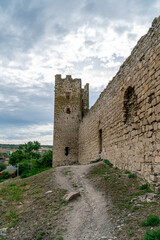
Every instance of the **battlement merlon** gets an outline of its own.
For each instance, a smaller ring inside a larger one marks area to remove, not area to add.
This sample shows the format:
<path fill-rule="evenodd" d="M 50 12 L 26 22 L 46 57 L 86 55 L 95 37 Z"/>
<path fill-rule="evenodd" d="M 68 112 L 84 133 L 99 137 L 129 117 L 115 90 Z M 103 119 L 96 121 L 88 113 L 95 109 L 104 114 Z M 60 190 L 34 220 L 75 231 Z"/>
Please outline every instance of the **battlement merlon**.
<path fill-rule="evenodd" d="M 62 74 L 56 74 L 55 77 L 55 85 L 62 84 L 66 84 L 66 82 L 69 82 L 74 84 L 74 83 L 79 85 L 80 89 L 81 87 L 81 79 L 79 78 L 72 79 L 72 76 L 70 75 L 66 75 L 66 78 L 62 78 L 61 75 Z"/>

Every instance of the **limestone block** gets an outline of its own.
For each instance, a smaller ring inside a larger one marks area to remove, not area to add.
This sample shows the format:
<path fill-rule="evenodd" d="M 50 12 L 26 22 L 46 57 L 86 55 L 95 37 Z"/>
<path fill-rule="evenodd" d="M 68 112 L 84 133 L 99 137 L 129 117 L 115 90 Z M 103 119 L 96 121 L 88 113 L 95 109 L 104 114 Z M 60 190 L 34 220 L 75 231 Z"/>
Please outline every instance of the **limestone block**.
<path fill-rule="evenodd" d="M 154 173 L 160 174 L 160 164 L 155 164 L 154 166 L 153 164 Z"/>
<path fill-rule="evenodd" d="M 65 195 L 64 198 L 65 201 L 70 201 L 77 198 L 79 195 L 80 197 L 80 192 L 74 191 L 76 192 L 70 192 L 70 193 Z"/>
<path fill-rule="evenodd" d="M 153 182 L 157 182 L 157 176 L 153 175 L 150 175 L 150 180 Z"/>
<path fill-rule="evenodd" d="M 160 156 L 155 156 L 155 163 L 160 163 Z"/>
<path fill-rule="evenodd" d="M 150 131 L 147 133 L 147 137 L 150 138 L 151 138 L 153 133 L 154 132 Z"/>

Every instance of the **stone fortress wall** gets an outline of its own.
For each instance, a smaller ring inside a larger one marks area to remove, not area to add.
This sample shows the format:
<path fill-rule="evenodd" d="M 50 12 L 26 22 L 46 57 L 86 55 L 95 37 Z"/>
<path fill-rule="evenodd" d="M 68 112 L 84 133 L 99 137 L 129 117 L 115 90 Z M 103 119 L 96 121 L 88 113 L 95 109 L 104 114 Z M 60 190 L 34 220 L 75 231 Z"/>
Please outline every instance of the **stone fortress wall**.
<path fill-rule="evenodd" d="M 141 38 L 129 56 L 120 68 L 117 74 L 104 90 L 92 108 L 88 111 L 88 84 L 82 89 L 80 79 L 73 80 L 70 76 L 66 76 L 66 79 L 61 79 L 61 75 L 56 75 L 55 90 L 55 108 L 54 133 L 53 166 L 60 165 L 71 164 L 78 161 L 82 164 L 86 164 L 100 157 L 104 159 L 107 159 L 119 168 L 138 172 L 148 181 L 154 183 L 160 183 L 160 17 L 154 20 L 151 27 L 146 35 Z M 66 91 L 71 92 L 71 98 L 67 100 L 64 95 Z M 71 114 L 67 114 L 65 109 L 68 105 L 71 109 Z M 69 146 L 69 152 L 66 158 L 66 146 Z"/>
<path fill-rule="evenodd" d="M 160 97 L 160 17 L 154 20 L 152 25 L 147 34 L 140 39 L 138 43 L 129 56 L 120 68 L 117 74 L 104 90 L 101 94 L 94 106 L 90 109 L 88 114 L 84 117 L 80 125 L 79 132 L 79 161 L 81 164 L 85 164 L 99 157 L 100 153 L 102 158 L 110 160 L 114 165 L 122 169 L 128 169 L 134 171 L 139 171 L 147 181 L 160 182 Z"/>

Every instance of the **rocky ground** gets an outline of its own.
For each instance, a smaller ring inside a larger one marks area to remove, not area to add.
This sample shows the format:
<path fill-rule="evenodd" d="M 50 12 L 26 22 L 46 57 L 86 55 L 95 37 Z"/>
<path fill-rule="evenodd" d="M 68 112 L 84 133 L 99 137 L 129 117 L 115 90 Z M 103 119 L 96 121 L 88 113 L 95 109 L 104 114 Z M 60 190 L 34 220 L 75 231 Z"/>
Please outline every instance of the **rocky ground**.
<path fill-rule="evenodd" d="M 108 215 L 107 211 L 111 206 L 111 199 L 104 196 L 103 192 L 94 187 L 90 182 L 90 180 L 86 178 L 86 174 L 89 170 L 91 166 L 89 165 L 84 165 L 80 166 L 62 167 L 57 169 L 56 177 L 57 181 L 61 187 L 64 186 L 67 190 L 71 192 L 75 191 L 79 191 L 81 195 L 73 202 L 69 203 L 69 206 L 72 207 L 72 211 L 65 216 L 68 223 L 66 226 L 67 227 L 67 231 L 63 239 L 69 240 L 73 239 L 80 240 L 85 239 L 89 240 L 90 239 L 94 240 L 107 239 L 117 239 L 114 232 L 115 226 L 110 220 L 110 216 Z"/>
<path fill-rule="evenodd" d="M 139 189 L 145 183 L 137 178 L 134 174 L 120 170 L 104 163 L 97 163 L 95 164 L 59 167 L 39 174 L 26 179 L 15 179 L 4 182 L 0 186 L 0 212 L 1 216 L 0 225 L 0 239 L 6 240 L 10 240 L 14 239 L 19 240 L 80 240 L 93 240 L 110 239 L 125 240 L 129 239 L 134 240 L 142 240 L 146 230 L 158 228 L 160 226 L 152 227 L 142 227 L 140 222 L 146 220 L 147 215 L 155 215 L 160 216 L 160 199 L 159 194 L 154 195 L 149 188 Z M 68 202 L 65 195 L 72 192 L 79 192 L 81 195 Z"/>

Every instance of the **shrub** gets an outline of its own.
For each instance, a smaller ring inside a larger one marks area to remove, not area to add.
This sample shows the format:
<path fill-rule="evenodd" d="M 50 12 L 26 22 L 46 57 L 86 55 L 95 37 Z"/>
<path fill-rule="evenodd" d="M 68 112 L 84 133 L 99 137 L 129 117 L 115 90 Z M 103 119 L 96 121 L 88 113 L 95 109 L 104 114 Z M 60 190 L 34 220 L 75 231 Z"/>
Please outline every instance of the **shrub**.
<path fill-rule="evenodd" d="M 139 187 L 140 190 L 144 190 L 148 188 L 149 187 L 148 184 L 144 184 Z"/>
<path fill-rule="evenodd" d="M 130 174 L 129 173 L 128 178 L 136 178 L 136 175 L 134 174 Z"/>
<path fill-rule="evenodd" d="M 144 184 L 140 186 L 139 189 L 140 190 L 145 190 L 145 192 L 152 192 L 152 191 L 149 186 L 148 184 Z"/>
<path fill-rule="evenodd" d="M 108 160 L 104 160 L 104 163 L 111 167 L 114 165 Z"/>
<path fill-rule="evenodd" d="M 131 174 L 131 172 L 127 170 L 125 170 L 125 174 Z"/>
<path fill-rule="evenodd" d="M 27 178 L 28 177 L 28 173 L 24 172 L 22 173 L 21 173 L 20 177 L 23 178 Z"/>
<path fill-rule="evenodd" d="M 29 171 L 29 165 L 28 160 L 26 160 L 22 161 L 19 165 L 19 174 L 21 175 L 23 173 L 28 173 Z"/>
<path fill-rule="evenodd" d="M 6 165 L 4 163 L 0 163 L 0 171 L 2 171 L 6 169 Z"/>
<path fill-rule="evenodd" d="M 2 174 L 2 177 L 0 178 L 7 179 L 8 179 L 12 177 L 12 176 L 8 171 L 4 171 Z"/>
<path fill-rule="evenodd" d="M 147 220 L 148 221 L 144 222 L 145 221 L 141 222 L 141 226 L 157 226 L 160 222 L 160 220 L 158 216 L 150 215 L 151 216 L 147 216 Z"/>
<path fill-rule="evenodd" d="M 42 159 L 42 163 L 43 167 L 52 167 L 52 152 L 50 149 L 47 153 L 43 154 Z"/>
<path fill-rule="evenodd" d="M 41 168 L 52 167 L 52 152 L 50 149 L 47 153 L 43 154 L 42 158 L 38 159 L 34 159 L 33 162 L 33 168 Z"/>
<path fill-rule="evenodd" d="M 24 160 L 22 159 L 26 159 L 27 155 L 26 157 L 26 153 L 25 153 L 21 150 L 16 150 L 16 151 L 12 153 L 9 157 L 9 164 L 15 165 L 20 162 Z"/>
<path fill-rule="evenodd" d="M 37 168 L 35 169 L 39 168 L 42 168 L 43 166 L 42 159 L 32 159 L 33 168 Z"/>
<path fill-rule="evenodd" d="M 32 158 L 36 159 L 40 159 L 41 155 L 39 152 L 32 152 Z"/>
<path fill-rule="evenodd" d="M 146 240 L 160 240 L 160 229 L 155 230 L 147 231 L 143 239 Z"/>
<path fill-rule="evenodd" d="M 40 233 L 36 239 L 37 240 L 41 240 L 45 233 L 44 232 L 40 232 Z"/>

